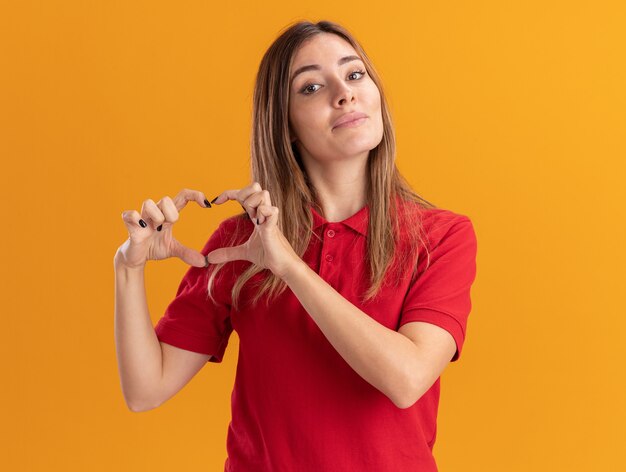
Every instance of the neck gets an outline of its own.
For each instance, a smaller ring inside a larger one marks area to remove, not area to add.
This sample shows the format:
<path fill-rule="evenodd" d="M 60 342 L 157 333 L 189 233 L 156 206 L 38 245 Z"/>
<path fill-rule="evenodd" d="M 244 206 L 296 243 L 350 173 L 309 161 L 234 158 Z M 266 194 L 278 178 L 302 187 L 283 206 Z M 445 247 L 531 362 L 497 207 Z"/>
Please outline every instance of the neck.
<path fill-rule="evenodd" d="M 306 166 L 309 178 L 315 188 L 319 202 L 326 220 L 330 222 L 342 221 L 356 213 L 365 206 L 366 202 L 367 162 L 367 155 L 347 161 L 337 161 L 327 162 L 322 165 L 317 161 L 312 165 Z"/>

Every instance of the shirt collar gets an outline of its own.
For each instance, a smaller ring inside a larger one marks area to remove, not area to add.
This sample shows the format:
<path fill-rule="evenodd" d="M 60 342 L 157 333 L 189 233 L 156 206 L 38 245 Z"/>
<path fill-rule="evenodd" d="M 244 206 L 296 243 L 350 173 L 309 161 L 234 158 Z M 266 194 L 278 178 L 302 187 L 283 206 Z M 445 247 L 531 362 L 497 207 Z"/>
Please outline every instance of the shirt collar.
<path fill-rule="evenodd" d="M 336 225 L 344 225 L 365 236 L 367 236 L 368 225 L 369 221 L 369 206 L 365 205 L 363 208 L 353 215 L 342 221 L 338 222 L 329 222 L 316 211 L 312 204 L 310 207 L 313 218 L 313 226 L 314 230 L 325 224 Z"/>

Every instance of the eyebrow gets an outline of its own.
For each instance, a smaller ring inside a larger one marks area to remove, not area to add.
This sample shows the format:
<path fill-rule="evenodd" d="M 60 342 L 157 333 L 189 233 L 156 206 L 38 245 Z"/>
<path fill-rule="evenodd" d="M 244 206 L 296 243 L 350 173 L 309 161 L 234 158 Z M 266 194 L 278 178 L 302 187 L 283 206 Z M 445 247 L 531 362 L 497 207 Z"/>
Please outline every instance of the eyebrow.
<path fill-rule="evenodd" d="M 320 66 L 316 64 L 306 65 L 299 68 L 295 71 L 291 79 L 292 84 L 297 75 L 310 70 L 321 70 Z M 346 56 L 339 59 L 338 63 L 339 66 L 351 61 L 358 60 L 363 60 L 359 57 L 354 55 L 349 55 L 351 56 Z"/>

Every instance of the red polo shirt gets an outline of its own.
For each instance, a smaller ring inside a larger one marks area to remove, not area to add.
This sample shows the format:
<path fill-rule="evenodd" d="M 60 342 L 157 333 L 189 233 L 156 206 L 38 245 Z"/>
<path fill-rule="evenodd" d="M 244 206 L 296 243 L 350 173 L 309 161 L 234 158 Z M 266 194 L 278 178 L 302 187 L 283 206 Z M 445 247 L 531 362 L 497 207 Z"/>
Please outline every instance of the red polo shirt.
<path fill-rule="evenodd" d="M 159 340 L 186 350 L 213 355 L 209 362 L 221 362 L 232 330 L 237 330 L 240 341 L 236 378 L 232 394 L 231 417 L 228 432 L 225 471 L 234 472 L 297 471 L 301 472 L 410 471 L 430 472 L 438 470 L 432 451 L 436 436 L 436 423 L 440 390 L 440 379 L 410 408 L 400 409 L 387 397 L 357 374 L 334 349 L 288 287 L 278 300 L 266 307 L 263 298 L 255 309 L 243 305 L 237 313 L 232 309 L 231 288 L 237 275 L 251 264 L 247 261 L 235 261 L 226 265 L 216 280 L 216 306 L 206 297 L 207 269 L 190 267 L 182 280 L 176 296 L 155 328 Z M 399 287 L 387 286 L 373 302 L 362 304 L 357 296 L 365 290 L 364 268 L 369 206 L 341 222 L 328 222 L 312 208 L 315 230 L 322 242 L 313 237 L 303 260 L 331 286 L 357 307 L 386 327 L 395 330 L 409 321 L 423 321 L 435 324 L 451 332 L 458 349 L 451 361 L 456 361 L 461 353 L 471 306 L 470 288 L 475 278 L 476 239 L 472 223 L 466 216 L 441 209 L 421 210 L 423 224 L 428 236 L 431 256 L 430 266 L 425 273 L 426 256 L 421 252 L 416 280 L 406 277 Z M 246 218 L 232 217 L 222 222 L 201 251 L 206 254 L 224 245 L 227 237 L 239 228 L 245 241 L 254 228 L 252 221 Z M 253 281 L 260 281 L 260 273 L 242 288 L 242 302 L 254 292 Z"/>

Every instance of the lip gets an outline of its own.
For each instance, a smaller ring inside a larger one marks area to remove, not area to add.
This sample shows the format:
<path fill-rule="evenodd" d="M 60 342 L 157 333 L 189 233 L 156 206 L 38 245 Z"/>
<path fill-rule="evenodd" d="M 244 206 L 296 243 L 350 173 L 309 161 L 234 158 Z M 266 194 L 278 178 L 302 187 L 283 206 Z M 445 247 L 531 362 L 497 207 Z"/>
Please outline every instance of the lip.
<path fill-rule="evenodd" d="M 341 116 L 333 125 L 333 129 L 343 125 L 345 125 L 360 119 L 369 117 L 365 114 L 360 112 L 350 112 L 352 113 L 347 113 Z"/>

